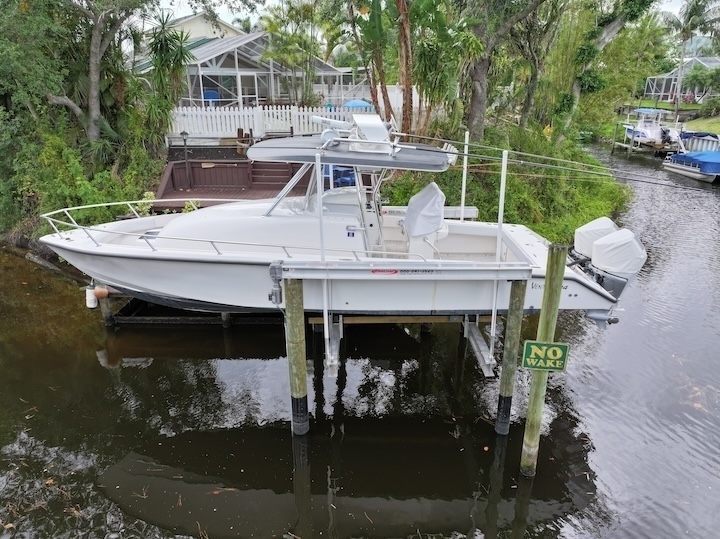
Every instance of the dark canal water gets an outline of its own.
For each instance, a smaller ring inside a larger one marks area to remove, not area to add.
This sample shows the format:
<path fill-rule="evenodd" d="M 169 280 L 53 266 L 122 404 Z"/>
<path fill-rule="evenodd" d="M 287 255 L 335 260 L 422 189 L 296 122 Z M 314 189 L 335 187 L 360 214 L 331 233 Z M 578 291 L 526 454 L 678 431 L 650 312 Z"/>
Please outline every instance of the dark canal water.
<path fill-rule="evenodd" d="M 428 334 L 415 327 L 350 327 L 344 343 L 346 362 L 337 379 L 324 376 L 319 360 L 308 365 L 313 432 L 302 446 L 290 436 L 288 371 L 280 325 L 167 329 L 124 328 L 107 334 L 97 312 L 87 310 L 78 284 L 33 265 L 3 248 L 0 254 L 0 538 L 38 538 L 303 537 L 436 537 L 633 538 L 718 537 L 720 524 L 720 189 L 660 172 L 652 160 L 618 158 L 609 162 L 615 168 L 645 173 L 693 191 L 633 182 L 636 199 L 621 222 L 638 233 L 649 251 L 648 263 L 624 296 L 620 323 L 602 331 L 580 316 L 562 315 L 560 337 L 572 345 L 568 373 L 551 375 L 537 477 L 532 482 L 518 478 L 527 378 L 521 375 L 510 436 L 504 444 L 495 439 L 491 422 L 497 398 L 497 382 L 484 380 L 454 325 L 435 325 Z M 526 320 L 526 337 L 534 336 L 534 320 Z"/>

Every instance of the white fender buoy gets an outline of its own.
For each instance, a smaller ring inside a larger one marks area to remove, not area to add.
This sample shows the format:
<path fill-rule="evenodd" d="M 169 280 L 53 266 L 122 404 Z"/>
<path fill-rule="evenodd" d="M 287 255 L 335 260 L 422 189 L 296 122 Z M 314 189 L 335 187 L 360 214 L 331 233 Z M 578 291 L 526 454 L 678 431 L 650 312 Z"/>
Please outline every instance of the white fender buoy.
<path fill-rule="evenodd" d="M 94 287 L 90 286 L 85 288 L 86 307 L 90 309 L 95 309 L 98 305 L 98 300 L 95 294 Z"/>

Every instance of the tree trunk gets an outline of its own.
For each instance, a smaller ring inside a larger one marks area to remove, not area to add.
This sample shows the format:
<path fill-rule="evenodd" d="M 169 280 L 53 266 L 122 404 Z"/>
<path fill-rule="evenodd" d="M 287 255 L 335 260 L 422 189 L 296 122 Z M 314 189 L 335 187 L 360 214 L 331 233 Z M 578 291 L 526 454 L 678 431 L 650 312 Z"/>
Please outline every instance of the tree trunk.
<path fill-rule="evenodd" d="M 424 120 L 420 130 L 420 134 L 424 136 L 427 135 L 428 130 L 433 108 L 432 104 L 428 104 L 426 111 L 425 119 Z"/>
<path fill-rule="evenodd" d="M 471 69 L 471 79 L 472 83 L 471 96 L 468 118 L 471 137 L 475 140 L 482 140 L 484 136 L 484 127 L 486 115 L 487 103 L 487 97 L 488 75 L 491 63 L 489 56 L 483 54 L 476 62 Z"/>
<path fill-rule="evenodd" d="M 86 131 L 88 140 L 94 142 L 100 139 L 100 127 L 99 122 L 101 118 L 100 97 L 100 72 L 102 53 L 101 46 L 106 16 L 102 15 L 93 19 L 93 27 L 92 31 L 89 55 L 88 78 L 88 103 L 87 124 Z"/>
<path fill-rule="evenodd" d="M 123 24 L 131 15 L 137 7 L 129 4 L 124 7 L 116 6 L 105 11 L 100 11 L 100 8 L 89 1 L 82 3 L 69 0 L 68 5 L 85 16 L 92 25 L 88 69 L 88 86 L 87 113 L 84 115 L 78 104 L 73 103 L 70 99 L 64 96 L 48 96 L 49 103 L 66 105 L 78 118 L 86 122 L 85 129 L 88 140 L 94 142 L 100 139 L 100 122 L 102 118 L 100 88 L 101 76 L 101 64 L 104 54 Z"/>
<path fill-rule="evenodd" d="M 581 89 L 580 82 L 575 78 L 571 90 L 571 95 L 573 100 L 573 104 L 571 110 L 566 119 L 563 126 L 563 130 L 567 130 L 572 122 L 574 115 L 579 104 L 580 97 L 581 93 Z"/>
<path fill-rule="evenodd" d="M 527 85 L 527 91 L 521 112 L 519 123 L 521 128 L 526 128 L 527 126 L 529 114 L 533 107 L 535 97 L 539 83 L 539 74 L 542 68 L 542 66 L 533 65 L 531 75 Z"/>
<path fill-rule="evenodd" d="M 376 48 L 373 52 L 373 61 L 375 68 L 378 82 L 383 99 L 384 107 L 384 117 L 385 121 L 389 121 L 394 114 L 387 89 L 385 78 L 384 65 L 382 55 L 382 51 Z"/>
<path fill-rule="evenodd" d="M 409 16 L 409 10 L 407 0 L 395 0 L 399 15 L 398 25 L 399 53 L 399 75 L 403 98 L 401 131 L 405 133 L 410 133 L 412 129 L 413 100 L 412 79 L 412 55 L 411 30 Z"/>
<path fill-rule="evenodd" d="M 468 120 L 471 136 L 475 139 L 481 140 L 484 135 L 484 124 L 486 115 L 488 76 L 491 63 L 491 57 L 497 46 L 511 31 L 512 27 L 536 10 L 545 0 L 530 0 L 525 8 L 504 20 L 496 20 L 497 25 L 491 23 L 496 14 L 481 11 L 475 14 L 478 20 L 472 31 L 484 43 L 485 48 L 481 56 L 470 69 L 471 83 L 471 96 Z M 475 5 L 482 5 L 482 3 L 475 3 Z"/>
<path fill-rule="evenodd" d="M 377 83 L 376 78 L 372 69 L 370 69 L 370 66 L 366 64 L 365 66 L 366 72 L 369 78 L 371 100 L 374 107 L 376 111 L 380 111 L 379 100 L 377 89 Z"/>

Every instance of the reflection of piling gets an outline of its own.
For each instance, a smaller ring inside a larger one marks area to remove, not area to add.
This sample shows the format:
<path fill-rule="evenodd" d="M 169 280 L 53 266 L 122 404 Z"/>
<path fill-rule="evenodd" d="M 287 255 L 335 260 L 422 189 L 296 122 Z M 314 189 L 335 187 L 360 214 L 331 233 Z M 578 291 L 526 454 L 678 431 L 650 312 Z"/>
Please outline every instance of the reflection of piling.
<path fill-rule="evenodd" d="M 489 471 L 489 487 L 487 505 L 485 511 L 485 516 L 486 524 L 484 532 L 487 539 L 498 538 L 499 505 L 502 500 L 502 493 L 504 469 L 508 439 L 506 436 L 497 436 L 495 445 L 493 462 Z"/>
<path fill-rule="evenodd" d="M 304 539 L 313 537 L 312 507 L 311 500 L 311 470 L 309 456 L 309 436 L 293 436 L 292 438 L 293 450 L 293 483 L 295 503 L 298 515 L 298 519 L 294 531 L 294 536 Z"/>
<path fill-rule="evenodd" d="M 293 434 L 298 435 L 306 434 L 309 430 L 309 419 L 307 389 L 306 352 L 305 325 L 303 291 L 303 284 L 301 280 L 289 279 L 285 281 L 285 294 L 286 320 L 285 325 L 286 341 L 290 378 L 292 413 L 292 426 Z"/>
<path fill-rule="evenodd" d="M 316 422 L 321 423 L 325 421 L 326 415 L 324 410 L 325 402 L 324 388 L 325 384 L 324 373 L 324 340 L 321 326 L 314 324 L 312 326 L 311 340 L 312 374 L 315 409 L 314 415 Z"/>
<path fill-rule="evenodd" d="M 564 274 L 565 265 L 567 258 L 567 247 L 559 244 L 551 244 L 548 250 L 548 257 L 544 291 L 536 341 L 553 343 Z M 528 477 L 535 476 L 536 470 L 542 416 L 547 385 L 548 371 L 544 370 L 533 370 L 520 465 L 522 474 Z"/>
<path fill-rule="evenodd" d="M 512 523 L 511 539 L 524 539 L 527 528 L 531 495 L 533 484 L 533 479 L 521 476 L 519 479 L 516 491 L 515 508 L 515 514 Z"/>
<path fill-rule="evenodd" d="M 465 367 L 468 345 L 468 340 L 464 335 L 464 330 L 462 324 L 459 328 L 459 335 L 457 351 L 454 364 L 453 387 L 455 394 L 459 396 L 462 388 L 465 374 Z"/>
<path fill-rule="evenodd" d="M 497 415 L 495 426 L 496 434 L 507 435 L 509 430 L 512 400 L 514 389 L 524 305 L 527 281 L 512 281 L 509 309 L 507 319 L 504 346 L 504 351 L 499 393 Z"/>

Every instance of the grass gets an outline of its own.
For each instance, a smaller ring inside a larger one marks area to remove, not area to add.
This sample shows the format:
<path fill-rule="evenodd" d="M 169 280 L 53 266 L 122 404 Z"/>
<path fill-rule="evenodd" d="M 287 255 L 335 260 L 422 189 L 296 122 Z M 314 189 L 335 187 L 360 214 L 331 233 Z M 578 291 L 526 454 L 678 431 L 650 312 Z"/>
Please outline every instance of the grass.
<path fill-rule="evenodd" d="M 655 108 L 674 111 L 674 104 L 666 101 L 661 101 L 657 102 L 653 99 L 643 99 L 641 100 L 632 100 L 624 102 L 637 108 Z M 680 106 L 680 112 L 684 111 L 699 110 L 702 105 L 695 103 L 687 104 L 683 102 Z"/>
<path fill-rule="evenodd" d="M 686 127 L 687 130 L 696 131 L 705 131 L 715 133 L 720 133 L 720 117 L 714 117 L 710 118 L 701 118 L 687 122 Z"/>

